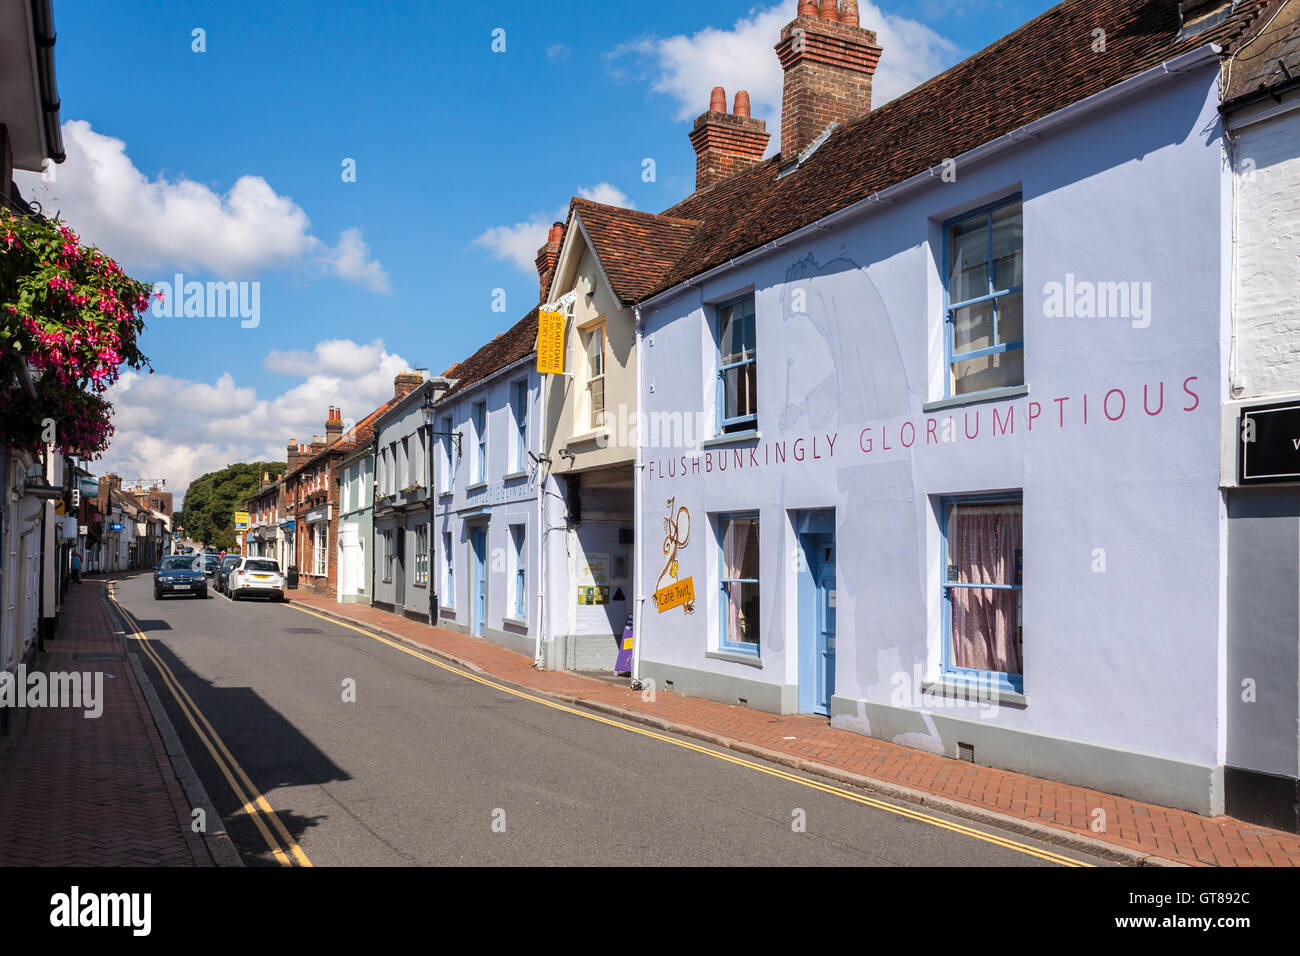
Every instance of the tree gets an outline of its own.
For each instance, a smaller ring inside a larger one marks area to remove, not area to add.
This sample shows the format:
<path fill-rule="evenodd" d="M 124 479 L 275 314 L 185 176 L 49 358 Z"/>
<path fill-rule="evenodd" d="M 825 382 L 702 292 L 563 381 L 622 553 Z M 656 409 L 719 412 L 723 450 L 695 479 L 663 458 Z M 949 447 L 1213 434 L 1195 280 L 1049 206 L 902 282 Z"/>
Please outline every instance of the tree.
<path fill-rule="evenodd" d="M 186 492 L 182 511 L 177 513 L 177 519 L 183 525 L 187 537 L 214 547 L 229 549 L 236 545 L 233 513 L 243 510 L 247 498 L 259 490 L 262 475 L 268 472 L 273 480 L 282 476 L 287 467 L 285 462 L 253 462 L 232 464 L 223 469 L 200 476 L 192 482 Z"/>

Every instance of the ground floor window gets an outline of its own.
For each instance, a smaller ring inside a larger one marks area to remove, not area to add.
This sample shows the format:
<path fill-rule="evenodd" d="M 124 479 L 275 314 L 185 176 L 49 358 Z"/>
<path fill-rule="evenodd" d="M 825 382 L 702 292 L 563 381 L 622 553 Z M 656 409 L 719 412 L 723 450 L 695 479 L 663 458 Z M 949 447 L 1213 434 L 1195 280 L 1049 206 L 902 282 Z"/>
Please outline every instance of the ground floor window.
<path fill-rule="evenodd" d="M 525 525 L 510 525 L 510 536 L 512 547 L 512 562 L 514 582 L 514 607 L 513 616 L 521 620 L 526 620 L 526 568 Z"/>
<path fill-rule="evenodd" d="M 723 515 L 718 518 L 718 534 L 720 546 L 720 649 L 759 655 L 759 517 L 755 514 L 743 515 Z"/>
<path fill-rule="evenodd" d="M 429 548 L 428 525 L 420 525 L 415 532 L 415 584 L 420 585 L 427 585 L 429 580 Z"/>
<path fill-rule="evenodd" d="M 944 573 L 944 673 L 964 679 L 993 676 L 1003 685 L 1021 692 L 1023 686 L 1022 627 L 1022 501 L 1018 499 L 945 499 L 943 503 Z"/>
<path fill-rule="evenodd" d="M 383 565 L 384 583 L 391 583 L 393 579 L 394 558 L 393 531 L 383 531 L 384 550 Z"/>
<path fill-rule="evenodd" d="M 320 576 L 327 575 L 326 552 L 327 525 L 321 524 L 312 527 L 313 543 L 313 574 Z"/>
<path fill-rule="evenodd" d="M 443 550 L 445 573 L 445 589 L 442 604 L 448 607 L 454 607 L 454 579 L 452 535 L 449 531 L 442 534 L 443 542 Z"/>

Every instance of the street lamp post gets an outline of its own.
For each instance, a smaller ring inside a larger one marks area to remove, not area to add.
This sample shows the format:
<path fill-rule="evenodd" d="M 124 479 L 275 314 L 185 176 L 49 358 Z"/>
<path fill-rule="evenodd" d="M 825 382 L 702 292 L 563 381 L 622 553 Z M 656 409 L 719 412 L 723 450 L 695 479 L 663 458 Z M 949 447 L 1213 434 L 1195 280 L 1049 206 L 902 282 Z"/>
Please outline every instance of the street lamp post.
<path fill-rule="evenodd" d="M 461 454 L 461 434 L 453 431 L 441 432 L 434 430 L 435 406 L 434 387 L 430 385 L 424 396 L 422 409 L 428 437 L 427 446 L 428 450 L 426 475 L 429 516 L 426 544 L 428 551 L 428 589 L 430 602 L 429 613 L 429 624 L 435 627 L 438 617 L 438 597 L 434 577 L 435 493 L 433 444 L 435 437 L 446 437 L 454 441 L 458 459 Z"/>

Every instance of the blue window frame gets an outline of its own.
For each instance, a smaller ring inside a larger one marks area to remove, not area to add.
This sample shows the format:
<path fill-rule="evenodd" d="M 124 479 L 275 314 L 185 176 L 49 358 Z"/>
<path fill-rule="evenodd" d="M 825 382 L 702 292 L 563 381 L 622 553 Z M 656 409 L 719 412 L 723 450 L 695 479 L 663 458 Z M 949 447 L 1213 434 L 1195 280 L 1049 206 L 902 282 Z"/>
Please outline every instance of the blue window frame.
<path fill-rule="evenodd" d="M 486 426 L 487 422 L 486 407 L 486 401 L 473 404 L 473 410 L 477 444 L 477 453 L 475 463 L 475 482 L 483 482 L 487 480 L 487 445 Z"/>
<path fill-rule="evenodd" d="M 719 514 L 717 521 L 719 548 L 719 649 L 760 656 L 759 599 L 759 517 L 757 513 Z"/>
<path fill-rule="evenodd" d="M 948 398 L 1024 384 L 1023 315 L 1023 217 L 1020 196 L 967 213 L 944 224 L 946 382 L 945 394 Z"/>
<path fill-rule="evenodd" d="M 516 431 L 515 470 L 522 471 L 525 467 L 527 451 L 526 443 L 527 433 L 527 380 L 512 383 L 512 406 Z"/>
<path fill-rule="evenodd" d="M 718 306 L 716 323 L 717 343 L 717 425 L 719 434 L 757 429 L 756 314 L 753 294 Z"/>
<path fill-rule="evenodd" d="M 948 497 L 941 500 L 943 635 L 942 671 L 945 677 L 961 681 L 980 681 L 1000 689 L 1023 692 L 1023 520 L 1023 503 L 1020 494 Z"/>

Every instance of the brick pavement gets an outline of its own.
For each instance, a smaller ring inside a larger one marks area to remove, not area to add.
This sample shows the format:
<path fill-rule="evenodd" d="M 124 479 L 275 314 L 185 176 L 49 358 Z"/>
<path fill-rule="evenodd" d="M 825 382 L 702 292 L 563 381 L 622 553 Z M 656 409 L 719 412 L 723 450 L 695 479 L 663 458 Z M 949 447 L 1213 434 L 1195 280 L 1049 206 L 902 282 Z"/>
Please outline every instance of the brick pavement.
<path fill-rule="evenodd" d="M 294 591 L 290 601 L 383 630 L 478 668 L 513 684 L 673 724 L 676 731 L 726 739 L 739 749 L 759 748 L 798 766 L 800 761 L 946 799 L 976 811 L 992 812 L 1058 830 L 1063 838 L 1089 838 L 1135 853 L 1190 865 L 1300 865 L 1300 836 L 1221 816 L 1213 818 L 1030 776 L 967 763 L 831 727 L 825 718 L 802 715 L 783 716 L 659 690 L 651 702 L 625 685 L 563 671 L 538 672 L 529 658 L 477 638 L 411 621 L 369 606 L 337 603 L 329 598 Z M 1106 832 L 1096 834 L 1090 827 L 1096 807 L 1105 810 Z"/>
<path fill-rule="evenodd" d="M 79 660 L 75 655 L 124 653 L 124 637 L 116 632 L 104 599 L 105 577 L 95 577 L 70 586 L 58 633 L 32 665 L 31 670 L 74 672 L 103 671 L 103 713 L 97 718 L 85 718 L 83 708 L 29 708 L 24 732 L 0 737 L 0 865 L 170 866 L 216 865 L 202 836 L 191 831 L 191 809 L 128 660 Z"/>

